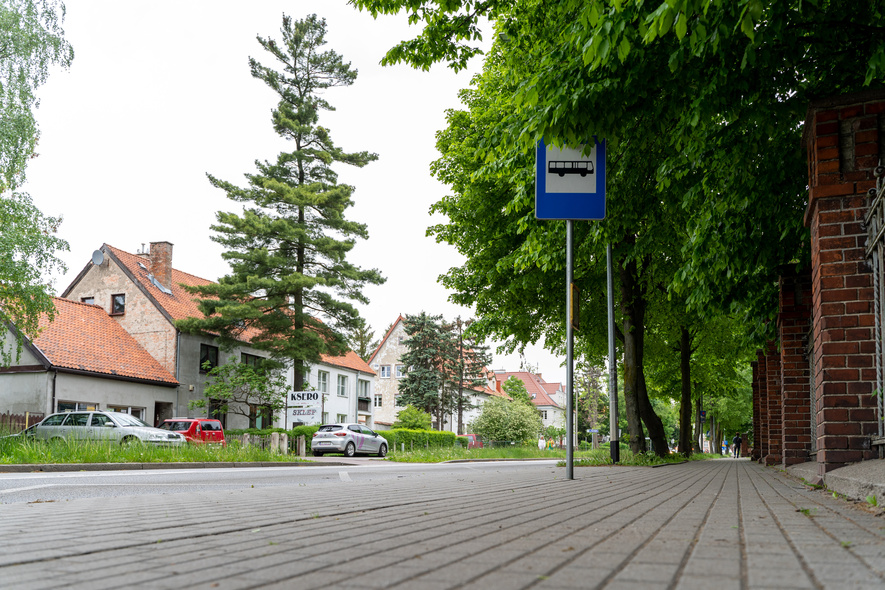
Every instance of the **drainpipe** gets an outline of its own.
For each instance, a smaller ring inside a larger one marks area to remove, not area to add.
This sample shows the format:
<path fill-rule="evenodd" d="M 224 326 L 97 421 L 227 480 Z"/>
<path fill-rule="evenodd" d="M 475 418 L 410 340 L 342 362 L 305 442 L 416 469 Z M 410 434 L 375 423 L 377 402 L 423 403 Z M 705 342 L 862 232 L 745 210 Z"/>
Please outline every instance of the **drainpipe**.
<path fill-rule="evenodd" d="M 55 412 L 56 402 L 56 390 L 57 368 L 53 373 L 52 385 L 51 402 L 51 406 L 47 414 L 51 414 Z"/>
<path fill-rule="evenodd" d="M 175 371 L 175 378 L 179 383 L 176 389 L 176 399 L 175 416 L 183 415 L 180 412 L 180 392 L 182 384 L 181 384 L 179 376 L 180 372 L 179 368 L 180 362 L 180 350 L 181 334 L 180 330 L 176 330 L 176 348 Z"/>

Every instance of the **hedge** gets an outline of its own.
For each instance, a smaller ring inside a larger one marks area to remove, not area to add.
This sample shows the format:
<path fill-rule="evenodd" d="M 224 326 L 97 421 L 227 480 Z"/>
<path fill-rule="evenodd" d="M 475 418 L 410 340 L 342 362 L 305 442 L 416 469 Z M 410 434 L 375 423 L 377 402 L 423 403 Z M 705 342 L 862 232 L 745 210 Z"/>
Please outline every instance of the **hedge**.
<path fill-rule="evenodd" d="M 403 444 L 406 450 L 410 450 L 413 448 L 436 447 L 453 447 L 456 443 L 457 436 L 454 432 L 425 430 L 397 429 L 386 431 L 378 431 L 388 442 L 390 449 L 401 450 Z"/>

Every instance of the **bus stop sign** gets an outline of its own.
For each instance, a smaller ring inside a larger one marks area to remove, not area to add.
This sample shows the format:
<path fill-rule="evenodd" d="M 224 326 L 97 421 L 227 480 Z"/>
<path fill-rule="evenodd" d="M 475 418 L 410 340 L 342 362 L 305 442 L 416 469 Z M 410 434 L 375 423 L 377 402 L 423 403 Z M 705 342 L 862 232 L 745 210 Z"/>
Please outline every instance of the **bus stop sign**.
<path fill-rule="evenodd" d="M 536 150 L 536 201 L 535 214 L 537 219 L 556 220 L 601 220 L 605 218 L 606 156 L 606 141 L 599 142 L 594 139 L 588 154 L 584 155 L 585 145 L 561 148 L 546 145 L 543 140 L 538 142 Z"/>

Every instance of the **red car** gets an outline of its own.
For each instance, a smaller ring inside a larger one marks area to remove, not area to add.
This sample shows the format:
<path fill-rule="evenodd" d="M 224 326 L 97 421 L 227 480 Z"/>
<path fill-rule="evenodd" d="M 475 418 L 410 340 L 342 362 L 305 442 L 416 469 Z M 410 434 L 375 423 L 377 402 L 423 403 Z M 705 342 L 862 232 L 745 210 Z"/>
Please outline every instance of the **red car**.
<path fill-rule="evenodd" d="M 483 448 L 483 443 L 480 437 L 475 434 L 466 434 L 461 436 L 467 438 L 467 449 L 474 448 Z"/>
<path fill-rule="evenodd" d="M 219 420 L 206 418 L 172 418 L 164 421 L 159 427 L 160 429 L 181 433 L 187 441 L 193 444 L 219 444 L 222 446 L 226 446 L 222 424 Z"/>

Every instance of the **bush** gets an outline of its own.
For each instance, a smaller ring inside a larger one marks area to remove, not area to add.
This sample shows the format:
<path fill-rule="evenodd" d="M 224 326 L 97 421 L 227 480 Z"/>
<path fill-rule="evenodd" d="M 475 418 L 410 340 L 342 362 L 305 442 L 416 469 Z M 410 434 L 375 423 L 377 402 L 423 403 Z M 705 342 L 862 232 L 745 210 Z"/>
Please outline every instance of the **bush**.
<path fill-rule="evenodd" d="M 398 412 L 396 421 L 393 425 L 394 429 L 404 429 L 428 431 L 430 430 L 432 419 L 430 414 L 412 405 L 408 405 L 403 409 Z"/>
<path fill-rule="evenodd" d="M 289 432 L 290 440 L 295 440 L 299 436 L 304 436 L 308 442 L 312 439 L 313 435 L 318 431 L 320 425 L 303 425 L 292 428 Z"/>
<path fill-rule="evenodd" d="M 407 451 L 414 448 L 453 447 L 457 437 L 455 433 L 443 431 L 401 429 L 394 429 L 389 431 L 384 431 L 378 432 L 388 441 L 390 449 L 399 449 L 400 445 L 404 444 Z"/>
<path fill-rule="evenodd" d="M 473 424 L 474 431 L 485 440 L 494 441 L 512 441 L 521 443 L 532 441 L 536 444 L 542 428 L 541 418 L 536 409 L 520 403 L 513 403 L 502 398 L 495 397 L 490 399 L 483 404 L 482 412 Z"/>

